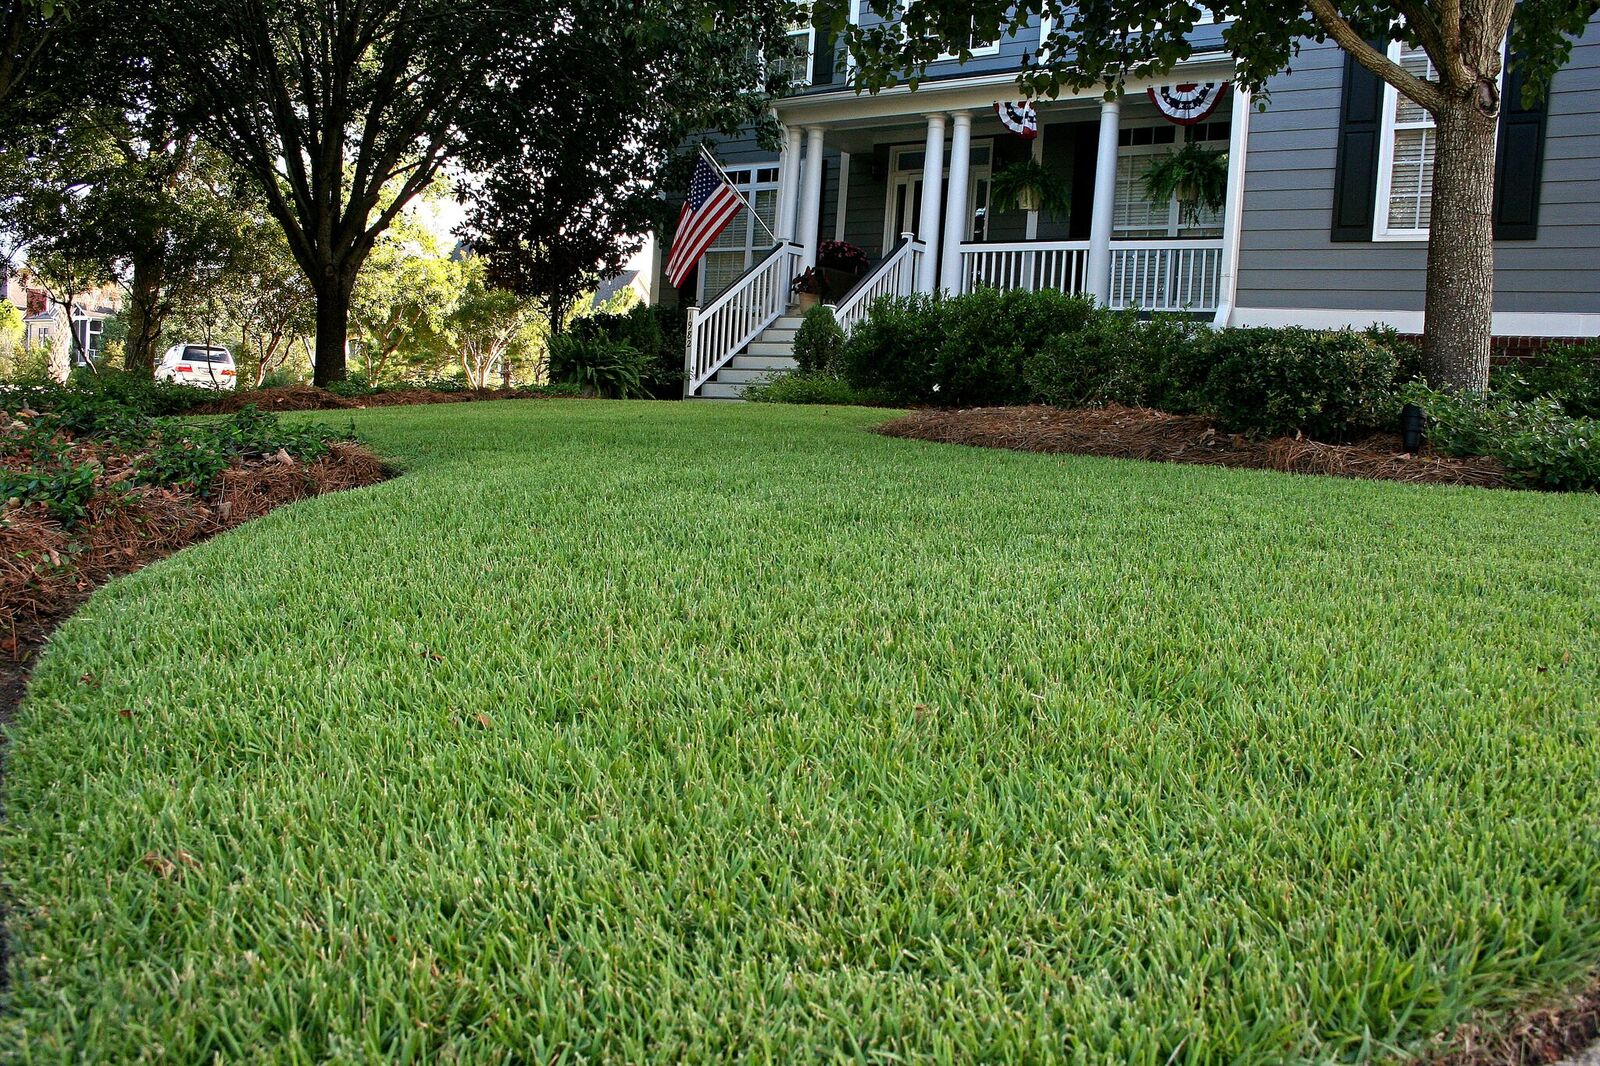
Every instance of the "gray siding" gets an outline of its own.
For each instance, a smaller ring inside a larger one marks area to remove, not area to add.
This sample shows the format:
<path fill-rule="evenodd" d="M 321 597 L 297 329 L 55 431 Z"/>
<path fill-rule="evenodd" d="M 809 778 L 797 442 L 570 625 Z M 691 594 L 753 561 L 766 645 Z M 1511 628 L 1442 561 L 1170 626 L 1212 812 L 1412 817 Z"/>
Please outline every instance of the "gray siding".
<path fill-rule="evenodd" d="M 1426 248 L 1423 242 L 1332 242 L 1330 238 L 1335 159 L 1344 62 L 1340 49 L 1307 41 L 1292 73 L 1273 79 L 1269 108 L 1251 117 L 1237 301 L 1238 307 L 1416 311 L 1422 310 Z M 1496 244 L 1496 310 L 1505 312 L 1600 313 L 1600 133 L 1600 18 L 1574 47 L 1571 62 L 1555 76 L 1549 100 L 1538 237 L 1535 241 L 1503 241 Z"/>

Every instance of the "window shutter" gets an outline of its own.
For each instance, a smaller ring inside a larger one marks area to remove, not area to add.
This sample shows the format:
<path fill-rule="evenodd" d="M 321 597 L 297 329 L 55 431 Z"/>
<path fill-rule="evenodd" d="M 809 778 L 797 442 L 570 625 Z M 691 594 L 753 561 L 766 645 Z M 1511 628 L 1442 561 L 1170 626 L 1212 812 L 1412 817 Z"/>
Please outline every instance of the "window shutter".
<path fill-rule="evenodd" d="M 814 35 L 815 45 L 812 60 L 811 85 L 831 85 L 834 80 L 836 61 L 835 49 L 836 41 L 833 34 L 819 31 Z"/>
<path fill-rule="evenodd" d="M 1536 240 L 1541 189 L 1547 93 L 1530 107 L 1524 107 L 1522 96 L 1524 81 L 1521 66 L 1514 60 L 1505 77 L 1495 163 L 1494 240 Z"/>
<path fill-rule="evenodd" d="M 1335 172 L 1331 236 L 1332 241 L 1368 241 L 1372 240 L 1384 93 L 1384 83 L 1346 54 L 1343 93 Z M 1384 44 L 1374 44 L 1382 50 Z"/>

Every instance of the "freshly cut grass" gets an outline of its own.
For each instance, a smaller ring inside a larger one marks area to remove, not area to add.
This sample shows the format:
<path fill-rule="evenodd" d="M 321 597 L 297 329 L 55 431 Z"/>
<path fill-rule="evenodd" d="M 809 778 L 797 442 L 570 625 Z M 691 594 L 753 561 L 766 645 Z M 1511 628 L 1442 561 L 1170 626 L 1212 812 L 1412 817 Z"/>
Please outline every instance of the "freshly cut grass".
<path fill-rule="evenodd" d="M 109 586 L 60 631 L 12 731 L 0 848 L 15 946 L 0 1045 L 25 1060 L 698 1061 L 715 1060 L 1263 1062 L 1388 1060 L 1426 1052 L 1436 1035 L 1581 986 L 1600 953 L 1600 498 L 1433 488 L 945 447 L 866 434 L 878 411 L 540 401 L 357 412 L 358 432 L 410 472 L 380 486 L 296 505 Z"/>

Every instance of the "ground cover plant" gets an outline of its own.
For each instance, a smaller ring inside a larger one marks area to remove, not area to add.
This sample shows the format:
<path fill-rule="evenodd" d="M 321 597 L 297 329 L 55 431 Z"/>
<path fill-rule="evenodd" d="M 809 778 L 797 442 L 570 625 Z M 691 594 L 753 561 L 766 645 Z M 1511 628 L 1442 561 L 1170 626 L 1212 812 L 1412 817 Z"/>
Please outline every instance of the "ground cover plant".
<path fill-rule="evenodd" d="M 378 486 L 285 509 L 108 586 L 60 630 L 11 732 L 0 846 L 13 955 L 0 1042 L 17 1059 L 604 1061 L 1100 1061 L 1162 1063 L 1391 1060 L 1431 1052 L 1459 1029 L 1569 996 L 1600 963 L 1600 555 L 1600 497 L 1436 488 L 929 445 L 864 432 L 885 414 L 861 409 L 544 401 L 352 412 L 358 433 L 406 472 Z M 205 656 L 171 634 L 205 633 Z"/>

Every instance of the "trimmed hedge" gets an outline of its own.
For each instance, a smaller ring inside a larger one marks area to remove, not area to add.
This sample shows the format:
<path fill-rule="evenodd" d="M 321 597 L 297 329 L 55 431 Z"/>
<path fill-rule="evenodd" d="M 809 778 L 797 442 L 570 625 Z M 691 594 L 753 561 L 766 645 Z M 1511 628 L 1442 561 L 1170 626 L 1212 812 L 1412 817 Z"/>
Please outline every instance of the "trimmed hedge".
<path fill-rule="evenodd" d="M 1115 402 L 1211 416 L 1228 429 L 1273 434 L 1300 432 L 1323 439 L 1341 439 L 1391 422 L 1399 407 L 1395 393 L 1407 354 L 1384 333 L 1295 329 L 1212 329 L 1208 324 L 1170 315 L 1142 321 L 1135 313 L 1100 309 L 1087 299 L 1060 293 L 986 290 L 954 298 L 919 296 L 879 300 L 850 335 L 843 360 L 846 379 L 858 387 L 881 390 L 894 402 L 908 405 L 985 406 L 1042 402 L 1066 407 Z"/>
<path fill-rule="evenodd" d="M 801 373 L 837 374 L 842 361 L 846 337 L 830 307 L 820 304 L 807 311 L 794 339 L 793 356 Z"/>

